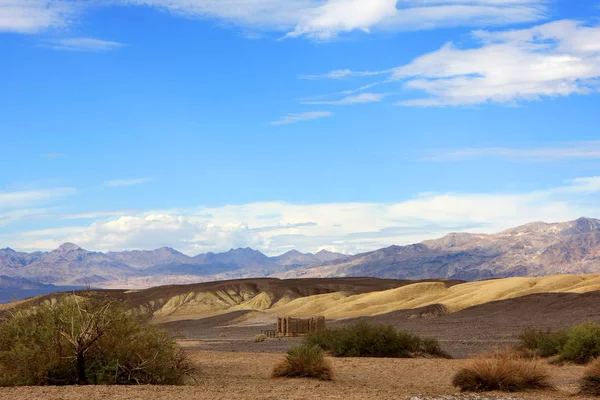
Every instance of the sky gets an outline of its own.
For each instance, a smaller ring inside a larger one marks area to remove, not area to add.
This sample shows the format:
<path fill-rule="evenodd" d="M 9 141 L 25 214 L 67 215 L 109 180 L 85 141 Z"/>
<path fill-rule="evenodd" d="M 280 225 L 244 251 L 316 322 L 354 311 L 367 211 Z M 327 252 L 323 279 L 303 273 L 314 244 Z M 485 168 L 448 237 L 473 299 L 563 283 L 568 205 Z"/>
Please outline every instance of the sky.
<path fill-rule="evenodd" d="M 409 244 L 455 232 L 493 233 L 532 221 L 567 221 L 583 216 L 600 218 L 600 0 L 0 0 L 0 246 L 23 251 L 51 250 L 67 241 L 95 251 L 172 247 L 189 255 L 249 246 L 272 256 L 293 249 L 312 253 L 323 249 L 354 254 L 387 246 Z"/>

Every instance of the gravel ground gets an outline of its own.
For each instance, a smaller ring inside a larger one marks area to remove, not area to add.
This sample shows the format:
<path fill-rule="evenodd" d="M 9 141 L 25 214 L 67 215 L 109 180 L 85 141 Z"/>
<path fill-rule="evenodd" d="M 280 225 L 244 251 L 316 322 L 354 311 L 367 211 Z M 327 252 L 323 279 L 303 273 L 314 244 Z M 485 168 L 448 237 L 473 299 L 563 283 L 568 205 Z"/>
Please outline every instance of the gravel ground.
<path fill-rule="evenodd" d="M 44 387 L 0 388 L 0 399 L 19 400 L 33 399 L 70 400 L 113 399 L 117 400 L 158 399 L 172 400 L 179 399 L 298 399 L 338 399 L 342 400 L 375 399 L 425 400 L 533 400 L 542 399 L 573 400 L 581 398 L 575 396 L 577 379 L 582 375 L 583 368 L 578 366 L 550 367 L 556 391 L 540 391 L 506 395 L 501 393 L 475 395 L 458 393 L 450 384 L 453 375 L 463 361 L 459 360 L 415 359 L 377 359 L 363 358 L 331 359 L 335 376 L 333 382 L 324 382 L 306 379 L 271 379 L 270 374 L 272 366 L 283 358 L 281 354 L 202 351 L 190 349 L 190 357 L 198 365 L 197 382 L 188 386 L 172 387 L 140 386 L 118 387 L 97 386 L 81 387 Z"/>

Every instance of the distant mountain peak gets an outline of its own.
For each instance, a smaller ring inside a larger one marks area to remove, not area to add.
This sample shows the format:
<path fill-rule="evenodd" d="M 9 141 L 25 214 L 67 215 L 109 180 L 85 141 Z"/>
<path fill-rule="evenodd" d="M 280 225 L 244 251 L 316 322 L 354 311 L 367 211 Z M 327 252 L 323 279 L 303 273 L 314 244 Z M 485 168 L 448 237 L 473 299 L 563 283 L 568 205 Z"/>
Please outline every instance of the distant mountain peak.
<path fill-rule="evenodd" d="M 58 247 L 55 251 L 60 252 L 67 252 L 80 250 L 82 249 L 78 246 L 72 243 L 67 242 Z"/>

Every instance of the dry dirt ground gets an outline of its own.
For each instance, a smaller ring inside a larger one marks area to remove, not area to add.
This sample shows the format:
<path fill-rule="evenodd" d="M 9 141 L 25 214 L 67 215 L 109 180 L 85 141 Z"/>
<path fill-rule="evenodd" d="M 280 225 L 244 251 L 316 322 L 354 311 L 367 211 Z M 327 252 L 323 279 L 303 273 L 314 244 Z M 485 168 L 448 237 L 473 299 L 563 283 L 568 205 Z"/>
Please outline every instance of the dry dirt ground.
<path fill-rule="evenodd" d="M 450 384 L 452 376 L 464 360 L 414 359 L 373 359 L 365 358 L 331 359 L 335 375 L 334 382 L 324 382 L 306 379 L 273 379 L 269 377 L 272 366 L 283 358 L 283 354 L 261 353 L 238 353 L 191 350 L 189 354 L 198 367 L 197 383 L 178 387 L 135 386 L 127 387 L 46 387 L 0 388 L 0 399 L 21 400 L 37 399 L 68 400 L 114 399 L 118 400 L 151 399 L 162 399 L 170 400 L 181 399 L 340 399 L 346 400 L 361 399 L 451 400 L 458 399 L 480 400 L 489 399 L 569 399 L 573 400 L 583 398 L 575 396 L 577 379 L 581 376 L 584 368 L 576 366 L 550 367 L 556 390 L 510 394 L 495 393 L 482 395 L 461 395 Z"/>

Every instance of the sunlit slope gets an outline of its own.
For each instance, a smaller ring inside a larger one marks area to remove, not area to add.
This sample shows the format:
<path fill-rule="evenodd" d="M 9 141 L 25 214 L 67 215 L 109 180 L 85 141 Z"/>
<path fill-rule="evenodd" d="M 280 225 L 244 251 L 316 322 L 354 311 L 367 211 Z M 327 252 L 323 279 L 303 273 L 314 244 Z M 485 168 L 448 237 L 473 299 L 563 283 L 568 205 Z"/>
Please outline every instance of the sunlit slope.
<path fill-rule="evenodd" d="M 508 299 L 538 293 L 550 293 L 563 292 L 582 293 L 600 290 L 600 275 L 560 275 L 556 276 L 533 278 L 512 278 L 466 283 L 449 287 L 441 283 L 417 283 L 394 289 L 378 292 L 354 295 L 346 295 L 342 293 L 333 293 L 296 299 L 284 305 L 276 306 L 267 311 L 285 315 L 306 316 L 318 314 L 324 315 L 328 318 L 349 318 L 387 313 L 398 310 L 417 308 L 433 304 L 442 304 L 452 313 L 469 307 L 494 301 Z"/>

